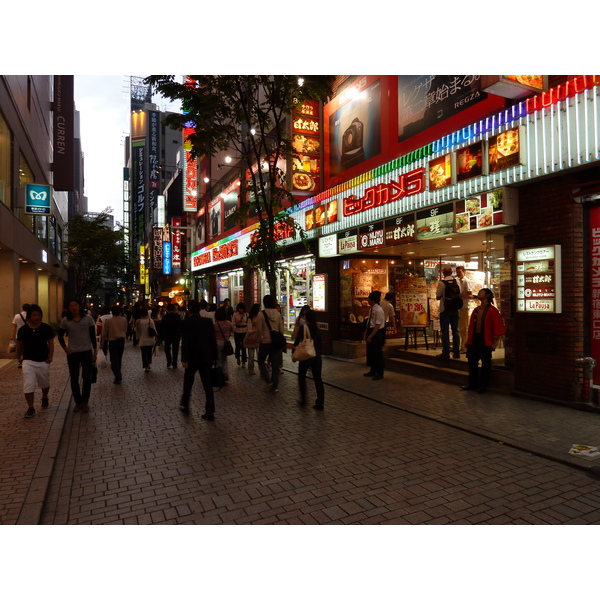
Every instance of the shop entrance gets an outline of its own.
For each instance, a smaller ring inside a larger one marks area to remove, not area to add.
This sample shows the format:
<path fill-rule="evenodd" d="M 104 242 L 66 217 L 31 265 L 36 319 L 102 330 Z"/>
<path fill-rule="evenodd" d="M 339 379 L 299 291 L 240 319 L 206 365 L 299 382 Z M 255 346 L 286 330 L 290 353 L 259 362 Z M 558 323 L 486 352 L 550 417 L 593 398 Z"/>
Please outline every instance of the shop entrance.
<path fill-rule="evenodd" d="M 412 352 L 433 355 L 441 353 L 441 341 L 439 321 L 439 301 L 435 298 L 443 266 L 450 265 L 455 275 L 457 265 L 464 266 L 467 280 L 474 295 L 483 287 L 491 289 L 495 297 L 494 301 L 505 322 L 507 333 L 501 345 L 494 353 L 494 365 L 512 366 L 514 353 L 513 292 L 512 264 L 514 249 L 512 229 L 503 229 L 457 235 L 374 250 L 369 256 L 353 255 L 340 261 L 340 338 L 354 341 L 362 339 L 363 327 L 369 311 L 367 295 L 374 290 L 394 292 L 394 300 L 397 328 L 395 345 L 403 349 L 409 339 L 407 349 Z M 479 302 L 472 300 L 468 302 L 468 318 Z"/>

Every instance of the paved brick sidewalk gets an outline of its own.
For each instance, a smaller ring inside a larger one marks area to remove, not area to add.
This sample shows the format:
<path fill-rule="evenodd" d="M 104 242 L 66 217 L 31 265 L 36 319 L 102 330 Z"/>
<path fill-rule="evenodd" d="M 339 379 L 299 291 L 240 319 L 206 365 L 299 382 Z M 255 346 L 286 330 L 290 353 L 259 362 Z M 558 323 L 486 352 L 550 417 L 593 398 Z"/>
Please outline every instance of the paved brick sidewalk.
<path fill-rule="evenodd" d="M 74 414 L 67 409 L 70 399 L 64 355 L 58 352 L 52 371 L 52 407 L 29 421 L 22 418 L 25 407 L 16 363 L 0 371 L 0 385 L 10 393 L 0 408 L 0 428 L 3 443 L 0 506 L 1 523 L 339 523 L 501 522 L 600 522 L 600 487 L 597 480 L 568 465 L 584 468 L 597 463 L 567 454 L 572 443 L 600 444 L 600 415 L 502 395 L 472 395 L 447 384 L 390 372 L 380 383 L 362 377 L 364 365 L 325 358 L 326 408 L 324 413 L 296 407 L 297 388 L 296 368 L 287 355 L 279 395 L 262 392 L 262 382 L 231 363 L 232 381 L 217 397 L 217 422 L 201 422 L 202 406 L 193 401 L 191 418 L 176 411 L 184 372 L 165 369 L 164 356 L 157 356 L 151 373 L 143 373 L 138 349 L 128 344 L 125 357 L 125 379 L 122 386 L 113 385 L 110 370 L 103 372 L 93 390 L 90 414 Z M 561 462 L 533 460 L 531 455 L 506 446 L 515 446 Z M 473 475 L 464 474 L 464 465 L 468 463 Z M 523 497 L 533 509 L 523 510 Z M 202 396 L 198 381 L 194 398 Z M 506 481 L 500 493 L 498 479 Z M 57 439 L 64 429 L 60 449 Z"/>
<path fill-rule="evenodd" d="M 58 448 L 70 397 L 68 370 L 64 352 L 59 347 L 50 369 L 50 405 L 48 409 L 41 409 L 41 391 L 37 389 L 35 395 L 36 416 L 31 419 L 23 419 L 27 407 L 22 389 L 22 376 L 16 360 L 5 363 L 0 373 L 0 524 L 38 524 Z"/>

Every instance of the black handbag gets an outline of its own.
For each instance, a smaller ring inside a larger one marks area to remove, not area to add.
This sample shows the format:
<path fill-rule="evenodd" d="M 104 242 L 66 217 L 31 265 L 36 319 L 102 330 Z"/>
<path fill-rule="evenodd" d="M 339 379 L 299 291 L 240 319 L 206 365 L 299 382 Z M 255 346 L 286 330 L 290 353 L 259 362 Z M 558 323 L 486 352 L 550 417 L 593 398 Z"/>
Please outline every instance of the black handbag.
<path fill-rule="evenodd" d="M 226 383 L 225 378 L 222 367 L 218 366 L 212 366 L 210 373 L 210 383 L 213 388 L 220 388 L 224 387 Z"/>
<path fill-rule="evenodd" d="M 263 309 L 263 315 L 265 319 L 267 326 L 270 332 L 271 342 L 274 349 L 282 350 L 283 352 L 287 352 L 287 344 L 285 336 L 281 332 L 277 330 L 272 330 L 267 314 Z"/>
<path fill-rule="evenodd" d="M 234 354 L 234 350 L 232 345 L 230 341 L 226 340 L 224 344 L 224 352 L 225 356 L 229 356 Z M 217 321 L 217 324 L 221 332 L 222 337 L 224 338 L 224 335 L 221 327 L 219 323 Z"/>

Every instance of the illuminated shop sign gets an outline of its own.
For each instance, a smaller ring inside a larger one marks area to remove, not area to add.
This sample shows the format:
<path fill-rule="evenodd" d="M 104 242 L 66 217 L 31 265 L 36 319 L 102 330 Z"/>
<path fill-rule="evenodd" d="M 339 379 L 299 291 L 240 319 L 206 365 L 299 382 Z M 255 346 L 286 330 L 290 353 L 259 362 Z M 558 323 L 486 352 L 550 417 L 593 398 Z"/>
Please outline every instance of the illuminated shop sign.
<path fill-rule="evenodd" d="M 417 224 L 417 232 L 416 234 L 417 240 L 425 240 L 448 235 L 454 233 L 454 215 L 453 204 L 451 203 L 445 205 L 435 206 L 416 213 Z"/>
<path fill-rule="evenodd" d="M 319 257 L 329 257 L 338 256 L 337 234 L 332 234 L 327 236 L 323 236 L 319 238 Z"/>
<path fill-rule="evenodd" d="M 359 241 L 359 250 L 366 250 L 385 246 L 384 229 L 384 222 L 372 224 L 360 228 L 358 237 Z"/>
<path fill-rule="evenodd" d="M 390 246 L 413 242 L 416 240 L 416 226 L 414 216 L 414 214 L 409 214 L 390 219 L 385 221 L 385 245 Z"/>
<path fill-rule="evenodd" d="M 528 248 L 516 250 L 517 284 L 517 312 L 562 313 L 561 266 L 561 246 L 554 245 L 543 247 Z"/>
<path fill-rule="evenodd" d="M 358 252 L 358 230 L 350 230 L 338 235 L 338 254 L 344 254 L 349 253 Z"/>
<path fill-rule="evenodd" d="M 198 168 L 196 158 L 192 157 L 192 146 L 188 138 L 195 132 L 194 123 L 190 121 L 186 125 L 183 130 L 183 191 L 184 197 L 183 210 L 187 212 L 197 212 L 197 202 L 198 182 L 197 184 Z M 185 85 L 192 88 L 196 88 L 196 82 L 190 76 L 186 75 L 186 80 Z M 183 114 L 188 113 L 183 105 Z"/>
<path fill-rule="evenodd" d="M 589 254 L 590 266 L 589 273 L 590 297 L 588 304 L 590 319 L 590 356 L 600 363 L 600 208 L 595 203 L 590 206 L 589 217 L 589 231 L 590 241 Z M 600 369 L 594 369 L 594 384 L 600 384 Z"/>
<path fill-rule="evenodd" d="M 398 181 L 391 181 L 388 183 L 382 183 L 367 189 L 361 198 L 352 195 L 343 199 L 343 215 L 347 217 L 367 210 L 376 207 L 382 206 L 389 203 L 421 192 L 424 188 L 423 175 L 426 169 L 420 168 L 407 173 L 399 175 Z"/>
<path fill-rule="evenodd" d="M 141 245 L 139 252 L 140 252 L 139 257 L 139 281 L 140 285 L 144 285 L 145 283 L 146 266 L 145 263 L 145 246 Z"/>
<path fill-rule="evenodd" d="M 312 279 L 313 285 L 313 301 L 312 306 L 313 310 L 318 311 L 326 311 L 326 286 L 327 274 L 314 274 Z"/>
<path fill-rule="evenodd" d="M 153 241 L 152 264 L 152 268 L 155 270 L 161 270 L 163 267 L 163 227 L 154 227 L 153 230 Z"/>
<path fill-rule="evenodd" d="M 172 252 L 171 242 L 169 241 L 163 241 L 163 274 L 167 275 L 171 274 L 172 264 L 171 257 L 172 259 L 171 250 Z"/>
<path fill-rule="evenodd" d="M 491 192 L 475 195 L 455 202 L 455 232 L 460 233 L 485 229 L 496 226 L 518 224 L 518 189 L 505 187 Z"/>

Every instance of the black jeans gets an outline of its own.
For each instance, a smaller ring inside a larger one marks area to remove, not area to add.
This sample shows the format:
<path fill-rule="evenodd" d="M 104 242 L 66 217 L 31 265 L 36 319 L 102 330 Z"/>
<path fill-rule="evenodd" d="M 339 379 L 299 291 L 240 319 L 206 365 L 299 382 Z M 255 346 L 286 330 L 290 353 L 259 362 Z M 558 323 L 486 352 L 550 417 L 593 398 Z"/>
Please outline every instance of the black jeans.
<path fill-rule="evenodd" d="M 111 366 L 111 369 L 115 377 L 115 380 L 120 382 L 122 379 L 121 367 L 122 369 L 122 359 L 124 351 L 125 339 L 122 338 L 114 340 L 108 342 L 109 354 Z"/>
<path fill-rule="evenodd" d="M 164 337 L 165 350 L 165 354 L 167 363 L 167 367 L 168 366 L 172 365 L 176 367 L 179 353 L 180 338 L 174 338 Z"/>
<path fill-rule="evenodd" d="M 374 375 L 379 375 L 383 376 L 384 372 L 384 364 L 383 349 L 385 329 L 380 329 L 372 338 L 371 342 L 367 342 L 366 354 L 367 364 L 370 368 L 370 372 Z M 367 330 L 369 336 L 371 330 Z"/>
<path fill-rule="evenodd" d="M 72 352 L 67 355 L 67 361 L 69 370 L 71 385 L 71 390 L 75 403 L 88 403 L 90 398 L 93 360 L 93 354 L 92 350 L 78 352 Z M 80 371 L 81 367 L 82 384 L 81 389 L 79 383 Z"/>
<path fill-rule="evenodd" d="M 146 346 L 140 346 L 141 354 L 142 358 L 143 368 L 149 367 L 152 363 L 152 354 L 154 345 L 148 345 Z"/>
<path fill-rule="evenodd" d="M 258 363 L 260 374 L 265 381 L 272 384 L 273 389 L 278 389 L 279 373 L 279 369 L 281 365 L 282 355 L 282 351 L 277 349 L 273 348 L 272 344 L 263 344 L 261 343 L 259 347 L 258 358 Z M 271 365 L 271 377 L 265 363 L 267 357 L 269 357 Z"/>
<path fill-rule="evenodd" d="M 298 380 L 302 404 L 306 403 L 306 376 L 309 368 L 310 369 L 313 377 L 316 392 L 317 396 L 315 404 L 318 406 L 324 406 L 324 387 L 322 379 L 322 359 L 320 355 L 313 358 L 299 362 L 298 373 Z"/>
<path fill-rule="evenodd" d="M 206 398 L 205 407 L 205 413 L 211 415 L 215 412 L 214 392 L 211 383 L 210 378 L 211 364 L 207 363 L 196 364 L 192 363 L 188 363 L 188 368 L 185 369 L 184 374 L 183 394 L 181 400 L 181 405 L 188 409 L 196 371 L 199 372 Z"/>
<path fill-rule="evenodd" d="M 487 346 L 472 344 L 467 347 L 467 357 L 469 368 L 469 388 L 481 390 L 486 390 L 489 383 L 491 372 L 492 350 L 492 346 Z M 481 370 L 479 370 L 479 361 L 481 361 Z"/>
<path fill-rule="evenodd" d="M 236 360 L 241 360 L 244 365 L 247 361 L 247 351 L 243 344 L 246 334 L 245 332 L 241 333 L 234 332 L 235 348 L 235 354 Z"/>

